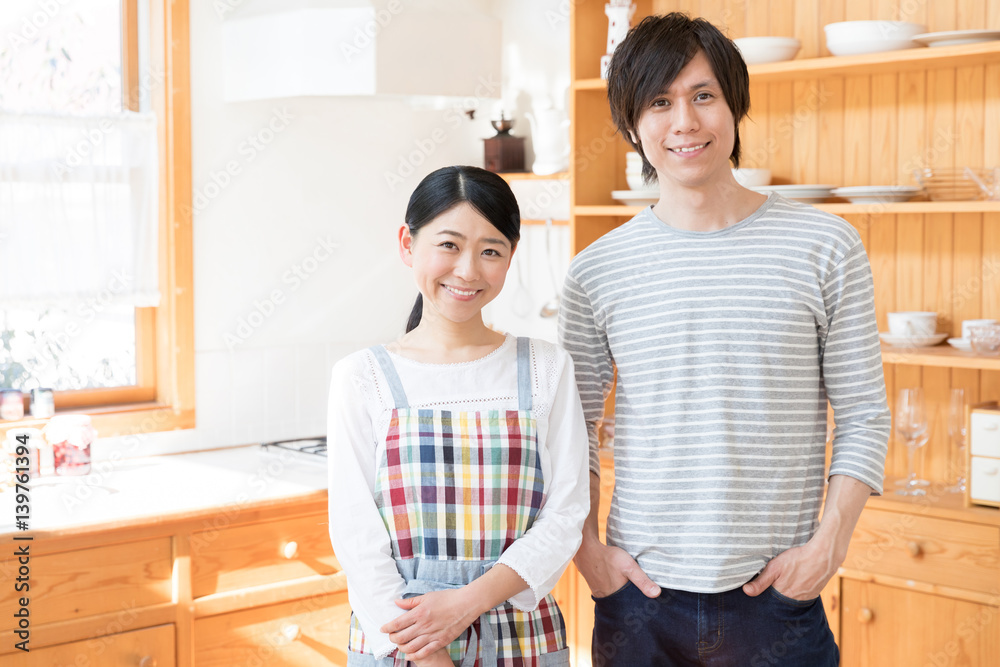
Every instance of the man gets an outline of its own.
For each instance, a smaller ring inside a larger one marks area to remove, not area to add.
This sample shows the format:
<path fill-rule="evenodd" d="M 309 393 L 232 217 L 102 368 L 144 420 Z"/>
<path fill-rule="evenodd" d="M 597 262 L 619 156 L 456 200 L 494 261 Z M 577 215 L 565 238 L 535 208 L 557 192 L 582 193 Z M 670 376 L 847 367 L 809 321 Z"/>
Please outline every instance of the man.
<path fill-rule="evenodd" d="M 672 14 L 644 19 L 615 50 L 607 78 L 613 122 L 644 159 L 644 176 L 659 181 L 660 201 L 579 253 L 569 269 L 560 319 L 560 341 L 573 357 L 590 433 L 592 508 L 575 561 L 595 596 L 594 665 L 838 665 L 838 652 L 818 595 L 843 561 L 850 537 L 868 495 L 880 493 L 890 426 L 874 308 L 871 270 L 857 231 L 840 218 L 773 194 L 766 196 L 738 186 L 730 169 L 740 158 L 739 125 L 750 109 L 747 68 L 731 41 L 705 20 Z M 614 455 L 616 482 L 608 523 L 608 545 L 600 543 L 597 526 L 599 460 L 596 428 L 617 367 Z M 832 404 L 837 425 L 822 522 L 817 519 L 823 501 L 827 398 Z"/>

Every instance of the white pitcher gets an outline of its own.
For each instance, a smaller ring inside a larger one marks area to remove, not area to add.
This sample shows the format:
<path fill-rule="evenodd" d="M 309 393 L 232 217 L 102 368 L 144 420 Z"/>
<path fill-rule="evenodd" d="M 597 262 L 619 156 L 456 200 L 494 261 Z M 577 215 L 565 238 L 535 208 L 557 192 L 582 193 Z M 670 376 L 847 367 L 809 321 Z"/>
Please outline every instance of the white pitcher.
<path fill-rule="evenodd" d="M 532 170 L 536 175 L 549 175 L 567 170 L 569 163 L 569 137 L 568 130 L 570 122 L 565 111 L 547 107 L 535 107 L 534 112 L 526 112 L 525 116 L 529 121 L 535 157 Z"/>

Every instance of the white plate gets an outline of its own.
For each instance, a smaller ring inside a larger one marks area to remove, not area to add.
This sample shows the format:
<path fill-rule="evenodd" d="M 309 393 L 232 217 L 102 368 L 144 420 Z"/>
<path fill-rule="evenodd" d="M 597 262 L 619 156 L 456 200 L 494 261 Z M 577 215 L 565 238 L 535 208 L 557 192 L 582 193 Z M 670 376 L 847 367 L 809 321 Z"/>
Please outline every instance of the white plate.
<path fill-rule="evenodd" d="M 940 333 L 929 336 L 905 336 L 895 335 L 888 333 L 880 333 L 879 335 L 882 341 L 893 347 L 915 348 L 920 347 L 930 347 L 939 344 L 947 338 L 949 334 L 945 333 Z"/>
<path fill-rule="evenodd" d="M 656 204 L 659 199 L 659 189 L 655 189 L 644 191 L 629 190 L 621 191 L 611 191 L 612 198 L 625 204 L 634 206 L 638 205 L 645 206 Z"/>
<path fill-rule="evenodd" d="M 972 351 L 971 342 L 970 340 L 963 338 L 949 338 L 947 341 L 951 346 L 957 349 L 964 351 Z"/>
<path fill-rule="evenodd" d="M 851 186 L 838 188 L 831 191 L 833 196 L 845 198 L 853 203 L 864 204 L 872 204 L 908 201 L 921 192 L 922 188 L 911 186 Z"/>
<path fill-rule="evenodd" d="M 764 193 L 772 191 L 790 199 L 806 202 L 819 202 L 823 201 L 831 196 L 831 191 L 836 187 L 832 185 L 802 184 L 795 184 L 791 185 L 777 185 L 759 186 L 748 188 L 760 193 Z"/>
<path fill-rule="evenodd" d="M 914 36 L 913 40 L 933 47 L 950 46 L 1000 40 L 1000 30 L 957 30 L 955 31 L 948 31 L 924 33 Z"/>

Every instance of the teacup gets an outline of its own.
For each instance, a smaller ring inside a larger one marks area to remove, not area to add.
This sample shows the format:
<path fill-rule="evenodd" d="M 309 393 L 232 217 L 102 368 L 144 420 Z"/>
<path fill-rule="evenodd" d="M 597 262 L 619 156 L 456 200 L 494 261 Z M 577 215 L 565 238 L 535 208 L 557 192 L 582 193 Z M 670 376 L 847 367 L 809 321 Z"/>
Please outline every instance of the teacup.
<path fill-rule="evenodd" d="M 967 320 L 963 320 L 962 325 L 962 338 L 968 341 L 971 337 L 971 329 L 972 327 L 993 325 L 997 323 L 997 319 L 969 319 Z"/>
<path fill-rule="evenodd" d="M 908 311 L 906 312 L 896 312 L 887 314 L 889 332 L 893 335 L 910 337 L 931 336 L 936 333 L 937 321 L 937 312 Z"/>

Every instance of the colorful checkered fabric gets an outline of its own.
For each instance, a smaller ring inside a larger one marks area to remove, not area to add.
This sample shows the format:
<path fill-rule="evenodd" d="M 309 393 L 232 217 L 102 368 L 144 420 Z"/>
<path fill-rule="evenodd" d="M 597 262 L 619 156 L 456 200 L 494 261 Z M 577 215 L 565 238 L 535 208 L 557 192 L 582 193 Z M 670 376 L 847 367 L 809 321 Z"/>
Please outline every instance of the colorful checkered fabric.
<path fill-rule="evenodd" d="M 517 611 L 508 602 L 490 611 L 488 615 L 492 623 L 497 641 L 497 667 L 534 667 L 541 655 L 565 649 L 567 645 L 564 620 L 553 598 L 549 595 L 543 598 L 536 610 L 530 613 Z M 364 633 L 353 613 L 350 620 L 349 639 L 349 649 L 359 653 L 370 653 L 365 646 Z M 472 633 L 470 629 L 448 646 L 449 655 L 455 663 L 464 659 Z M 397 653 L 390 660 L 400 667 L 406 664 L 405 655 Z M 472 627 L 480 636 L 479 620 Z M 481 666 L 481 656 L 477 650 L 477 667 Z"/>
<path fill-rule="evenodd" d="M 391 416 L 384 457 L 376 478 L 375 500 L 390 536 L 395 559 L 493 561 L 531 526 L 544 498 L 544 483 L 537 447 L 536 421 L 529 411 L 501 410 L 473 412 L 397 409 Z M 537 664 L 538 656 L 566 648 L 565 622 L 551 594 L 533 612 L 520 612 L 507 602 L 487 613 L 496 639 L 497 665 L 504 667 L 524 667 Z M 454 661 L 464 658 L 473 630 L 481 637 L 478 620 L 471 629 L 447 647 Z M 366 653 L 363 629 L 352 614 L 349 645 L 351 651 Z M 397 655 L 392 662 L 402 666 L 405 657 Z M 476 647 L 478 666 L 482 647 Z"/>
<path fill-rule="evenodd" d="M 542 503 L 544 487 L 536 444 L 535 421 L 531 414 L 515 411 L 457 412 L 407 409 L 393 411 L 386 441 L 385 461 L 376 478 L 376 502 L 391 538 L 396 559 L 417 557 L 439 559 L 494 560 L 518 537 L 530 527 Z"/>

